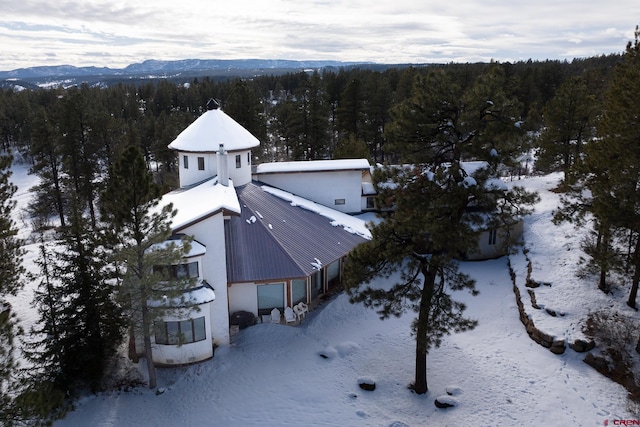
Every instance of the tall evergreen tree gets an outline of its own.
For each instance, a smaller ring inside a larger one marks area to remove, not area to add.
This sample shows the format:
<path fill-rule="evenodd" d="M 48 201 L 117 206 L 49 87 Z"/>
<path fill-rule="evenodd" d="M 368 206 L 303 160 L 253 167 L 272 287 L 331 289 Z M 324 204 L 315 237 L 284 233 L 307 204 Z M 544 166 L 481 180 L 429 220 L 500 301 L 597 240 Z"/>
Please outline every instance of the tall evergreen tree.
<path fill-rule="evenodd" d="M 15 313 L 13 313 L 6 297 L 16 295 L 23 285 L 21 277 L 23 273 L 22 260 L 23 253 L 21 240 L 17 236 L 17 229 L 11 215 L 16 203 L 12 198 L 17 188 L 10 182 L 12 157 L 8 155 L 1 155 L 0 160 L 0 423 L 12 423 L 13 395 L 16 390 L 16 381 L 15 338 L 17 330 Z"/>
<path fill-rule="evenodd" d="M 141 152 L 137 147 L 131 146 L 126 148 L 111 170 L 108 185 L 102 197 L 102 207 L 103 219 L 112 226 L 116 261 L 126 271 L 119 289 L 120 300 L 126 308 L 126 315 L 132 335 L 142 337 L 149 378 L 149 388 L 156 388 L 157 382 L 153 359 L 151 338 L 154 321 L 164 312 L 163 307 L 157 307 L 149 302 L 159 297 L 159 291 L 170 300 L 180 297 L 185 289 L 192 285 L 189 281 L 163 282 L 163 278 L 153 267 L 178 264 L 188 249 L 188 241 L 181 244 L 165 244 L 171 236 L 171 220 L 176 214 L 171 205 L 159 206 L 160 192 L 147 168 Z"/>
<path fill-rule="evenodd" d="M 628 43 L 623 60 L 615 66 L 611 83 L 604 97 L 603 114 L 597 124 L 598 136 L 585 145 L 583 160 L 572 171 L 575 177 L 562 199 L 562 204 L 554 216 L 555 222 L 570 221 L 579 226 L 591 224 L 591 233 L 582 248 L 590 258 L 587 265 L 594 267 L 598 273 L 598 287 L 607 293 L 609 289 L 607 279 L 610 273 L 617 270 L 623 275 L 630 275 L 631 287 L 627 304 L 636 309 L 636 299 L 640 278 L 640 201 L 638 190 L 640 186 L 640 107 L 637 102 L 637 96 L 640 92 L 640 31 L 636 28 L 635 41 Z"/>
<path fill-rule="evenodd" d="M 372 239 L 356 248 L 350 255 L 345 271 L 345 287 L 353 302 L 362 302 L 367 306 L 377 308 L 382 319 L 412 311 L 418 312 L 411 326 L 416 339 L 415 378 L 413 389 L 420 394 L 427 392 L 427 354 L 431 348 L 438 347 L 446 334 L 472 329 L 477 323 L 463 316 L 465 305 L 452 299 L 451 291 L 467 290 L 475 294 L 474 280 L 458 270 L 456 259 L 476 250 L 479 230 L 501 226 L 507 229 L 514 224 L 517 216 L 527 213 L 526 205 L 534 203 L 536 196 L 521 189 L 507 192 L 502 187 L 490 184 L 490 170 L 483 168 L 472 174 L 462 162 L 463 153 L 472 151 L 471 145 L 484 128 L 487 100 L 475 103 L 480 110 L 467 110 L 462 102 L 463 92 L 442 73 L 435 72 L 417 79 L 413 91 L 414 95 L 396 109 L 389 136 L 403 163 L 414 163 L 409 167 L 389 167 L 376 171 L 374 177 L 378 191 L 378 206 L 393 207 L 393 212 L 372 228 Z M 388 278 L 398 272 L 397 281 L 382 289 L 370 287 L 370 282 L 377 277 Z"/>
<path fill-rule="evenodd" d="M 567 185 L 572 183 L 572 169 L 581 160 L 583 146 L 592 136 L 594 113 L 596 108 L 594 95 L 588 94 L 586 82 L 583 78 L 577 76 L 568 79 L 562 84 L 552 99 L 544 109 L 544 126 L 538 142 L 539 146 L 536 164 L 539 170 L 548 171 L 559 169 L 564 173 L 564 180 Z"/>
<path fill-rule="evenodd" d="M 227 96 L 222 107 L 226 113 L 250 132 L 257 138 L 263 142 L 266 138 L 266 121 L 264 115 L 264 108 L 262 100 L 251 85 L 247 81 L 238 79 L 233 83 L 231 91 Z"/>
<path fill-rule="evenodd" d="M 106 370 L 107 362 L 114 356 L 122 338 L 122 317 L 115 299 L 115 282 L 110 277 L 105 250 L 100 240 L 100 231 L 90 227 L 88 221 L 83 217 L 78 200 L 71 198 L 69 225 L 61 230 L 60 249 L 55 250 L 55 260 L 42 242 L 40 265 L 43 279 L 34 299 L 40 315 L 40 321 L 31 332 L 40 338 L 27 354 L 38 371 L 42 370 L 42 377 L 48 379 L 59 390 L 66 394 L 72 394 L 86 385 L 95 391 L 99 388 Z"/>
<path fill-rule="evenodd" d="M 636 27 L 634 43 L 628 42 L 623 61 L 616 66 L 611 84 L 605 96 L 603 117 L 598 124 L 599 139 L 587 145 L 585 160 L 588 170 L 591 174 L 589 188 L 593 193 L 594 204 L 593 209 L 594 216 L 606 224 L 627 230 L 633 238 L 633 244 L 629 252 L 626 263 L 631 272 L 631 288 L 627 304 L 631 307 L 636 308 L 636 298 L 640 281 L 640 204 L 640 126 L 640 105 L 637 100 L 640 89 L 640 30 Z"/>
<path fill-rule="evenodd" d="M 79 88 L 72 88 L 62 100 L 59 117 L 60 147 L 63 157 L 62 169 L 65 174 L 65 192 L 69 194 L 73 193 L 87 210 L 93 228 L 97 223 L 96 203 L 99 191 L 99 179 L 104 171 L 104 154 L 99 143 L 99 139 L 95 138 L 93 124 L 95 110 L 99 107 L 91 103 L 92 98 L 91 89 L 84 85 Z"/>
<path fill-rule="evenodd" d="M 55 255 L 52 246 L 56 243 L 48 244 L 45 240 L 44 233 L 40 233 L 39 256 L 35 262 L 39 269 L 38 275 L 33 274 L 32 279 L 41 278 L 38 287 L 34 292 L 33 306 L 37 311 L 39 318 L 22 340 L 22 352 L 29 364 L 24 379 L 24 385 L 16 404 L 22 419 L 40 420 L 44 423 L 63 415 L 65 410 L 64 404 L 68 389 L 63 383 L 64 371 L 63 357 L 66 352 L 63 339 L 64 329 L 62 323 L 66 296 L 63 287 L 55 277 L 57 266 Z M 37 225 L 37 230 L 43 230 L 44 221 Z"/>
<path fill-rule="evenodd" d="M 38 175 L 40 183 L 29 190 L 36 193 L 30 208 L 32 215 L 39 217 L 47 217 L 52 214 L 57 214 L 58 220 L 62 227 L 66 226 L 65 211 L 65 199 L 63 187 L 62 168 L 63 159 L 60 149 L 60 129 L 44 108 L 40 108 L 34 117 L 34 127 L 31 148 L 31 156 L 34 162 L 29 173 Z"/>

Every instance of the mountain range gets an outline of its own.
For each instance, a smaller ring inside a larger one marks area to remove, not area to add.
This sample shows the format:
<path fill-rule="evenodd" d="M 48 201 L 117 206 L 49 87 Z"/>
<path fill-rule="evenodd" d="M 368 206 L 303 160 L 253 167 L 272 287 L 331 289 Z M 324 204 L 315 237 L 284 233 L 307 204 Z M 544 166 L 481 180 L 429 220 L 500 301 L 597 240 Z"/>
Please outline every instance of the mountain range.
<path fill-rule="evenodd" d="M 40 87 L 49 87 L 57 85 L 70 86 L 82 83 L 108 85 L 124 81 L 136 81 L 161 78 L 176 80 L 182 79 L 187 80 L 195 77 L 208 75 L 214 78 L 246 77 L 270 74 L 279 74 L 304 70 L 361 66 L 375 68 L 388 66 L 370 63 L 313 60 L 309 61 L 258 59 L 239 59 L 231 60 L 211 59 L 158 60 L 150 59 L 121 68 L 97 67 L 93 66 L 85 67 L 78 67 L 70 65 L 42 66 L 23 68 L 7 71 L 0 71 L 0 86 L 5 87 L 14 86 L 21 86 L 29 88 Z"/>

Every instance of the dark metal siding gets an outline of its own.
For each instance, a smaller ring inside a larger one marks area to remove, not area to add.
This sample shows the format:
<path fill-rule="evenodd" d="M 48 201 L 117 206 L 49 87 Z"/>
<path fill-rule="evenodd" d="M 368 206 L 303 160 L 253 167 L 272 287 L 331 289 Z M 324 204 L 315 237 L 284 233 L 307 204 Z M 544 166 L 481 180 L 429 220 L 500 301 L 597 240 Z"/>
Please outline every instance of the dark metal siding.
<path fill-rule="evenodd" d="M 325 266 L 347 254 L 356 246 L 366 240 L 360 236 L 349 232 L 340 226 L 332 226 L 330 219 L 298 206 L 293 206 L 288 202 L 263 190 L 260 184 L 253 182 L 236 189 L 242 212 L 241 217 L 233 217 L 225 223 L 225 236 L 227 248 L 227 267 L 228 281 L 232 283 L 302 277 L 312 274 L 316 269 L 313 264 L 318 260 Z"/>

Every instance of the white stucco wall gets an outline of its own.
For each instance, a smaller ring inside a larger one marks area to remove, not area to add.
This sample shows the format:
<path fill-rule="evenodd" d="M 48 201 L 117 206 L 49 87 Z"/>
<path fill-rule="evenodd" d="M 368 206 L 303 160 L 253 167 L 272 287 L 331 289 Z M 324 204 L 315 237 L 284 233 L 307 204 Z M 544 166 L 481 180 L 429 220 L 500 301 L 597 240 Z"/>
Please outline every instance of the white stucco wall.
<path fill-rule="evenodd" d="M 230 343 L 229 328 L 229 319 L 226 262 L 224 227 L 224 221 L 222 212 L 179 231 L 193 236 L 197 240 L 206 246 L 206 253 L 202 259 L 202 278 L 208 282 L 214 290 L 216 297 L 215 301 L 211 303 L 211 326 L 213 334 L 213 340 L 216 344 L 225 345 Z"/>
<path fill-rule="evenodd" d="M 257 179 L 269 185 L 308 199 L 320 204 L 345 213 L 356 213 L 361 212 L 362 202 L 362 171 L 358 170 L 310 171 L 294 173 L 267 173 L 257 175 Z M 336 199 L 344 199 L 344 204 L 335 204 Z"/>
<path fill-rule="evenodd" d="M 179 165 L 180 187 L 187 187 L 197 183 L 201 182 L 218 174 L 217 157 L 217 153 L 213 152 L 209 153 L 179 152 Z M 235 186 L 240 186 L 249 183 L 251 179 L 251 150 L 240 150 L 226 153 L 229 177 L 233 180 Z M 198 170 L 198 157 L 203 157 L 205 165 L 204 170 Z M 240 155 L 240 168 L 236 168 L 236 155 Z M 188 168 L 185 168 L 184 157 L 188 156 Z"/>
<path fill-rule="evenodd" d="M 199 153 L 179 152 L 179 165 L 180 187 L 186 187 L 202 181 L 213 176 L 217 175 L 216 153 Z M 198 157 L 203 157 L 205 162 L 205 166 L 204 170 L 198 170 Z M 186 155 L 188 159 L 188 168 L 185 168 L 184 159 Z"/>
<path fill-rule="evenodd" d="M 229 310 L 230 314 L 239 311 L 247 311 L 252 313 L 256 316 L 258 315 L 257 296 L 257 285 L 254 283 L 237 283 L 228 288 L 229 304 Z"/>
<path fill-rule="evenodd" d="M 152 335 L 153 360 L 155 364 L 164 365 L 175 365 L 192 363 L 208 359 L 214 356 L 211 333 L 211 328 L 206 328 L 206 339 L 200 341 L 179 346 L 175 345 L 165 345 L 155 344 L 155 337 Z M 166 313 L 161 320 L 166 321 L 179 321 L 198 318 L 205 316 L 205 325 L 211 324 L 212 303 L 206 303 L 198 306 L 200 310 L 189 310 L 188 312 L 184 309 L 175 313 Z"/>
<path fill-rule="evenodd" d="M 241 150 L 239 151 L 231 151 L 227 153 L 227 161 L 229 177 L 231 178 L 235 187 L 236 187 L 248 184 L 251 180 L 251 150 Z M 240 156 L 240 167 L 236 168 L 236 156 Z"/>

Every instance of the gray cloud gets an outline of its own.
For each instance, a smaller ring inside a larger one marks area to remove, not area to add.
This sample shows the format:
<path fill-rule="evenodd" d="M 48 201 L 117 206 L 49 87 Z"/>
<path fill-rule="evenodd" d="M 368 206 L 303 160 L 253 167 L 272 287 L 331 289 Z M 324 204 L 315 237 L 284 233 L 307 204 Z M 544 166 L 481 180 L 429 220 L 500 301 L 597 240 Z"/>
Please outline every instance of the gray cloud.
<path fill-rule="evenodd" d="M 212 58 L 239 58 L 332 59 L 385 62 L 433 62 L 538 59 L 568 59 L 623 51 L 640 17 L 640 2 L 627 0 L 611 0 L 607 3 L 590 0 L 579 1 L 465 0 L 446 2 L 431 0 L 299 0 L 295 2 L 265 2 L 261 0 L 242 0 L 202 3 L 196 0 L 163 0 L 128 2 L 98 0 L 70 1 L 26 0 L 4 5 L 0 21 L 0 42 L 4 51 L 0 61 L 0 70 L 36 65 L 55 64 L 122 66 L 147 59 Z"/>

